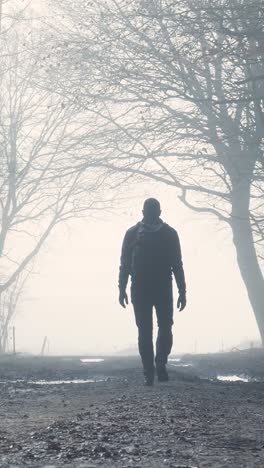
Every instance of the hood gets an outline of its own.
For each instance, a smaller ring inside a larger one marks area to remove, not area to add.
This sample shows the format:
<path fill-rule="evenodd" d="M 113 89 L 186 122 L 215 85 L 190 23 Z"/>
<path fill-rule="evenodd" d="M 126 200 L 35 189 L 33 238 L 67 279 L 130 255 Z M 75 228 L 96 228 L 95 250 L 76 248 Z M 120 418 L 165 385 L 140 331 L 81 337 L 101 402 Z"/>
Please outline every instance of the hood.
<path fill-rule="evenodd" d="M 157 232 L 164 228 L 166 225 L 160 218 L 156 224 L 152 224 L 146 223 L 145 224 L 144 219 L 138 224 L 140 225 L 140 229 L 141 231 L 152 232 Z"/>

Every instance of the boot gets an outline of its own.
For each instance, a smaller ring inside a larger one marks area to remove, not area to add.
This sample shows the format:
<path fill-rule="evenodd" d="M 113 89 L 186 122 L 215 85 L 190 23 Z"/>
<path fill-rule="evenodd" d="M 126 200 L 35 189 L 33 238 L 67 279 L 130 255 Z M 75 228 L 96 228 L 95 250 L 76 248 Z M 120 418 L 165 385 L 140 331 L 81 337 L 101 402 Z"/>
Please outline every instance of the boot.
<path fill-rule="evenodd" d="M 165 363 L 164 365 L 160 366 L 157 366 L 157 373 L 158 381 L 161 382 L 165 382 L 169 381 L 169 377 L 168 374 Z"/>
<path fill-rule="evenodd" d="M 155 369 L 151 369 L 153 370 L 144 370 L 145 385 L 148 386 L 153 386 L 154 382 Z"/>

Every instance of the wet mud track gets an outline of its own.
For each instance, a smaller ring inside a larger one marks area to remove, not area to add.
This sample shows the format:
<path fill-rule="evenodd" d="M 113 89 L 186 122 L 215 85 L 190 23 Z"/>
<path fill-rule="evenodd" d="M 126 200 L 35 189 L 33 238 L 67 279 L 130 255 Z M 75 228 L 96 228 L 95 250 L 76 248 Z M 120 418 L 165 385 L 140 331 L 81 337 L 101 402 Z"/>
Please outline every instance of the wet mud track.
<path fill-rule="evenodd" d="M 102 363 L 95 363 L 91 366 L 81 366 L 77 359 L 72 361 L 46 360 L 15 360 L 11 362 L 0 362 L 1 373 L 0 394 L 0 467 L 57 467 L 62 466 L 90 468 L 99 466 L 123 468 L 128 467 L 158 468 L 163 467 L 217 467 L 245 468 L 264 467 L 264 382 L 238 382 L 228 383 L 200 379 L 197 370 L 175 368 L 170 366 L 170 383 L 156 385 L 152 388 L 145 388 L 142 384 L 142 374 L 138 359 L 115 359 L 109 359 Z M 93 383 L 75 383 L 44 385 L 36 382 L 46 379 L 50 381 L 59 380 L 93 379 L 97 381 Z M 227 371 L 224 366 L 222 358 L 221 363 L 223 371 Z M 261 371 L 258 363 L 259 376 Z M 234 364 L 232 370 L 236 371 Z"/>

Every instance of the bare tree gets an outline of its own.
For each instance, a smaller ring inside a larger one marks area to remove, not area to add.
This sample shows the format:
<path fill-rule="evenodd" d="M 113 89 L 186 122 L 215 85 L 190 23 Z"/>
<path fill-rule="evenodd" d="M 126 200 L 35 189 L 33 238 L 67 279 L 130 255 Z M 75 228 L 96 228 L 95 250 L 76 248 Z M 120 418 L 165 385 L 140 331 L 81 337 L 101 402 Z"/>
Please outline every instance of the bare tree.
<path fill-rule="evenodd" d="M 24 14 L 28 11 L 29 7 L 29 3 L 23 4 L 17 0 L 0 0 L 0 34 L 5 34 L 16 25 L 24 19 Z"/>
<path fill-rule="evenodd" d="M 60 0 L 66 18 L 64 36 L 56 51 L 56 59 L 60 63 L 61 77 L 61 92 L 82 103 L 84 108 L 93 102 L 94 110 L 105 125 L 103 132 L 97 131 L 96 148 L 104 147 L 104 165 L 114 171 L 152 179 L 175 187 L 182 202 L 196 212 L 212 214 L 231 229 L 239 267 L 264 343 L 264 280 L 257 256 L 256 245 L 263 241 L 263 88 L 264 7 L 261 1 L 232 0 L 205 2 L 186 0 L 135 0 L 131 1 L 119 0 L 84 2 L 72 6 L 67 0 Z"/>
<path fill-rule="evenodd" d="M 21 31 L 14 30 L 0 38 L 1 44 L 0 69 L 5 70 L 0 76 L 0 218 L 0 294 L 2 298 L 4 293 L 11 294 L 21 275 L 26 272 L 32 260 L 38 253 L 48 237 L 59 223 L 81 216 L 91 215 L 96 211 L 111 205 L 110 195 L 106 191 L 108 182 L 106 171 L 99 170 L 98 161 L 93 155 L 89 157 L 82 140 L 88 137 L 87 117 L 83 116 L 79 106 L 73 103 L 65 103 L 61 97 L 44 89 L 43 84 L 48 73 L 42 59 L 44 49 L 40 39 L 37 43 L 33 33 L 30 39 L 23 37 Z M 77 157 L 82 157 L 84 149 L 89 161 L 87 165 L 90 169 L 85 173 L 79 168 L 80 162 Z"/>
<path fill-rule="evenodd" d="M 21 301 L 24 291 L 25 284 L 32 269 L 29 270 L 20 274 L 12 284 L 10 287 L 0 294 L 0 354 L 8 351 L 8 341 L 11 322 L 13 321 L 18 310 L 18 305 Z"/>

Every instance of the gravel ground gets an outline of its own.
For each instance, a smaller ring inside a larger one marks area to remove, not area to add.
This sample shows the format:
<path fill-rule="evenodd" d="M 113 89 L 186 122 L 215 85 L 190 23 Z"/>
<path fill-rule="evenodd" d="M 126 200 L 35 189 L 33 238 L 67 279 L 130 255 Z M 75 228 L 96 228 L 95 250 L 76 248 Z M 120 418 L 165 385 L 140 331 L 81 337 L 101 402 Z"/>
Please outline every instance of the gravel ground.
<path fill-rule="evenodd" d="M 196 356 L 184 356 L 181 361 L 170 362 L 170 381 L 164 384 L 156 383 L 152 389 L 142 386 L 142 373 L 139 360 L 135 358 L 107 358 L 101 363 L 82 364 L 79 358 L 6 358 L 0 360 L 0 467 L 58 467 L 62 466 L 90 468 L 99 466 L 122 468 L 131 467 L 153 468 L 168 467 L 189 468 L 193 467 L 232 468 L 264 467 L 264 383 L 255 381 L 249 382 L 222 382 L 215 380 L 215 376 L 229 374 L 246 375 L 252 378 L 264 379 L 264 352 L 255 350 L 242 353 Z M 55 381 L 94 380 L 96 382 L 54 384 Z M 43 384 L 42 380 L 48 380 L 50 385 Z"/>

